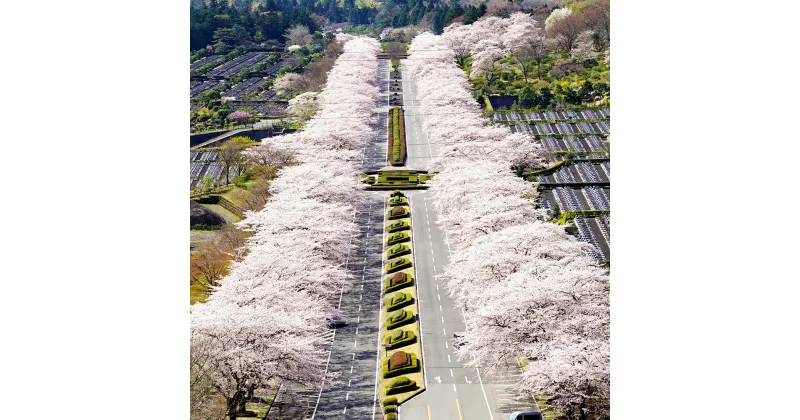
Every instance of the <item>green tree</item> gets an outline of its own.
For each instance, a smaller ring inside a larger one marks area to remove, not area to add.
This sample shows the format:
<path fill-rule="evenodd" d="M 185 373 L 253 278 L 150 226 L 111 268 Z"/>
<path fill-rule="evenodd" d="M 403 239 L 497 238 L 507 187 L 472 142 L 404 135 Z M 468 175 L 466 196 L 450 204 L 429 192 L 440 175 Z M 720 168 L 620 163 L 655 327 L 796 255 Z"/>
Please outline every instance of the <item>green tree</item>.
<path fill-rule="evenodd" d="M 530 86 L 526 85 L 519 91 L 518 97 L 520 106 L 525 109 L 534 107 L 536 104 L 536 98 L 534 93 Z"/>

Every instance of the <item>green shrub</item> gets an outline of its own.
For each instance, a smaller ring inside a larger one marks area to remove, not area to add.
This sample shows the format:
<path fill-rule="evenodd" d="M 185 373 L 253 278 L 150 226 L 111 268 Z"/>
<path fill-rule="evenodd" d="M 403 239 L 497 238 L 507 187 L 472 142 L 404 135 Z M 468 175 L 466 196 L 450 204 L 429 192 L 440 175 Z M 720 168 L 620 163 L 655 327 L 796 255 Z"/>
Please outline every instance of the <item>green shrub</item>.
<path fill-rule="evenodd" d="M 401 231 L 410 229 L 410 223 L 406 220 L 399 220 L 394 223 L 390 224 L 387 228 L 388 233 L 393 233 Z"/>
<path fill-rule="evenodd" d="M 407 385 L 413 382 L 413 381 L 406 377 L 400 377 L 391 381 L 386 387 L 393 388 L 406 385 Z"/>
<path fill-rule="evenodd" d="M 389 201 L 389 205 L 394 206 L 403 205 L 407 205 L 408 203 L 407 199 L 404 197 L 392 197 Z"/>
<path fill-rule="evenodd" d="M 386 388 L 386 394 L 388 395 L 401 393 L 411 391 L 416 389 L 416 385 L 415 381 L 411 380 L 406 377 L 399 377 L 392 381 Z M 386 416 L 387 420 L 388 419 L 395 413 L 391 413 Z M 396 416 L 390 418 L 396 419 Z"/>
<path fill-rule="evenodd" d="M 388 313 L 390 312 L 412 304 L 414 301 L 413 297 L 409 293 L 398 292 L 385 302 L 385 307 Z"/>
<path fill-rule="evenodd" d="M 388 260 L 390 259 L 409 254 L 411 253 L 411 249 L 409 246 L 402 244 L 398 244 L 388 249 L 386 255 Z"/>
<path fill-rule="evenodd" d="M 405 197 L 405 196 L 403 192 L 399 190 L 394 190 L 391 194 L 390 196 L 393 197 Z"/>
<path fill-rule="evenodd" d="M 387 245 L 390 246 L 394 245 L 399 243 L 408 241 L 411 237 L 405 232 L 398 232 L 388 237 L 387 241 Z"/>
<path fill-rule="evenodd" d="M 389 413 L 384 416 L 384 420 L 397 420 L 397 417 L 395 413 Z"/>
<path fill-rule="evenodd" d="M 387 330 L 390 330 L 396 328 L 415 322 L 416 318 L 410 311 L 404 310 L 400 310 L 386 318 L 385 322 Z"/>
<path fill-rule="evenodd" d="M 414 343 L 417 341 L 417 337 L 413 331 L 407 330 L 397 329 L 394 333 L 385 337 L 383 343 L 388 345 L 387 349 L 391 350 L 403 347 Z M 400 338 L 396 340 L 395 336 L 397 332 L 402 333 Z"/>
<path fill-rule="evenodd" d="M 384 408 L 384 413 L 387 414 L 392 413 L 396 413 L 397 408 L 396 405 L 385 405 Z"/>
<path fill-rule="evenodd" d="M 385 270 L 386 274 L 388 274 L 407 268 L 411 267 L 412 263 L 408 258 L 395 258 L 387 263 Z"/>
<path fill-rule="evenodd" d="M 397 404 L 397 398 L 395 397 L 388 397 L 383 400 L 383 404 L 384 408 L 386 406 L 392 405 L 396 406 Z"/>
<path fill-rule="evenodd" d="M 402 281 L 397 281 L 392 284 L 392 277 L 386 279 L 385 284 L 385 293 L 387 293 L 411 286 L 413 283 L 413 279 L 410 274 L 400 272 L 396 272 L 395 276 L 399 275 L 403 276 Z"/>
<path fill-rule="evenodd" d="M 407 353 L 410 358 L 410 365 L 390 370 L 389 369 L 389 360 L 383 362 L 382 367 L 382 372 L 383 378 L 389 378 L 397 376 L 402 374 L 413 373 L 419 371 L 420 367 L 420 362 L 416 355 L 412 353 Z"/>

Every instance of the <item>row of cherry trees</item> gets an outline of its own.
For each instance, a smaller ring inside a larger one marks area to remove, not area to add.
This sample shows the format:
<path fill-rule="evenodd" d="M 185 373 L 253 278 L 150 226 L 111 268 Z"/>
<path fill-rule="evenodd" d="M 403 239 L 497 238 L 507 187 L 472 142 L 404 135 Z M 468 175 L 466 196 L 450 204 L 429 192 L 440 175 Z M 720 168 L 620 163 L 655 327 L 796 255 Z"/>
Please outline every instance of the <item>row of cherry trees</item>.
<path fill-rule="evenodd" d="M 489 126 L 472 96 L 466 76 L 457 66 L 459 52 L 453 45 L 515 44 L 531 27 L 530 21 L 518 14 L 508 19 L 486 18 L 470 26 L 460 26 L 437 36 L 427 33 L 417 36 L 411 45 L 409 70 L 417 82 L 424 127 L 431 141 L 440 144 L 441 153 L 431 164 L 438 174 L 430 183 L 436 206 L 451 246 L 451 260 L 442 277 L 451 296 L 468 310 L 466 344 L 458 356 L 469 365 L 485 367 L 490 373 L 521 356 L 528 360 L 521 382 L 521 390 L 547 399 L 549 405 L 562 411 L 568 419 L 581 409 L 592 418 L 608 414 L 609 380 L 609 277 L 588 253 L 590 246 L 569 236 L 561 226 L 547 222 L 544 214 L 533 207 L 533 185 L 512 174 L 511 166 L 523 163 L 531 167 L 543 166 L 543 151 L 524 135 L 511 133 L 505 126 Z M 488 51 L 475 53 L 477 63 Z"/>
<path fill-rule="evenodd" d="M 297 164 L 283 168 L 270 188 L 271 197 L 264 210 L 248 214 L 239 226 L 254 233 L 247 243 L 249 252 L 245 258 L 233 264 L 229 274 L 211 294 L 206 303 L 193 306 L 191 311 L 192 381 L 225 397 L 230 419 L 244 413 L 244 404 L 257 391 L 278 382 L 291 382 L 309 386 L 318 385 L 324 374 L 323 338 L 326 334 L 326 318 L 335 308 L 333 303 L 348 280 L 345 263 L 349 249 L 349 239 L 357 230 L 354 215 L 359 179 L 360 150 L 375 131 L 369 122 L 378 95 L 376 54 L 380 50 L 377 41 L 364 38 L 344 37 L 344 52 L 330 71 L 326 88 L 315 101 L 318 111 L 301 132 L 274 138 L 269 143 L 250 149 L 249 154 L 274 154 L 274 150 L 291 151 Z M 342 97 L 348 97 L 347 104 L 341 104 Z M 200 398 L 192 404 L 203 404 Z"/>

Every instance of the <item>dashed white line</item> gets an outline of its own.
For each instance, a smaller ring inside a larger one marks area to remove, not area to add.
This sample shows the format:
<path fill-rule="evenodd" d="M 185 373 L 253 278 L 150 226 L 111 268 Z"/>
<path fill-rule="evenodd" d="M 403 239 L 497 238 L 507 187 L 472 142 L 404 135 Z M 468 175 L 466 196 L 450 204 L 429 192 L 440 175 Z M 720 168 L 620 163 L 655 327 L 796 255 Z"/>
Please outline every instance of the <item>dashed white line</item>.
<path fill-rule="evenodd" d="M 357 340 L 358 339 L 354 340 L 354 347 L 357 347 Z"/>
<path fill-rule="evenodd" d="M 447 350 L 449 348 L 448 343 L 449 342 L 445 341 L 445 346 Z"/>
<path fill-rule="evenodd" d="M 442 307 L 440 303 L 439 308 L 440 312 L 442 312 Z"/>
<path fill-rule="evenodd" d="M 440 302 L 441 300 L 439 293 L 438 295 L 437 293 L 437 297 Z"/>
<path fill-rule="evenodd" d="M 451 359 L 450 354 L 447 354 L 448 359 L 448 363 L 452 362 L 451 361 Z M 451 370 L 451 377 L 452 375 L 452 368 Z"/>
<path fill-rule="evenodd" d="M 348 382 L 348 387 L 352 386 L 351 385 L 351 383 L 352 379 L 349 379 Z"/>
<path fill-rule="evenodd" d="M 447 336 L 446 330 L 443 328 L 443 332 L 444 336 Z"/>
<path fill-rule="evenodd" d="M 354 360 L 355 354 L 356 353 L 352 353 L 352 360 Z"/>
<path fill-rule="evenodd" d="M 454 391 L 458 391 L 456 389 L 456 386 L 454 382 L 453 387 Z"/>
<path fill-rule="evenodd" d="M 357 326 L 355 333 L 355 335 L 358 335 L 358 328 Z"/>
<path fill-rule="evenodd" d="M 349 390 L 346 395 L 346 400 L 349 400 Z"/>
<path fill-rule="evenodd" d="M 436 286 L 437 291 L 439 291 L 439 287 L 437 283 Z"/>
<path fill-rule="evenodd" d="M 347 407 L 345 405 L 343 412 L 343 414 L 346 414 Z"/>
<path fill-rule="evenodd" d="M 455 376 L 453 375 L 453 371 L 452 368 L 448 370 L 450 370 L 451 377 Z M 448 357 L 449 359 L 449 354 Z"/>
<path fill-rule="evenodd" d="M 353 364 L 351 364 L 350 373 L 354 372 L 353 371 Z"/>
<path fill-rule="evenodd" d="M 444 320 L 443 315 L 441 318 L 443 323 L 444 323 Z"/>

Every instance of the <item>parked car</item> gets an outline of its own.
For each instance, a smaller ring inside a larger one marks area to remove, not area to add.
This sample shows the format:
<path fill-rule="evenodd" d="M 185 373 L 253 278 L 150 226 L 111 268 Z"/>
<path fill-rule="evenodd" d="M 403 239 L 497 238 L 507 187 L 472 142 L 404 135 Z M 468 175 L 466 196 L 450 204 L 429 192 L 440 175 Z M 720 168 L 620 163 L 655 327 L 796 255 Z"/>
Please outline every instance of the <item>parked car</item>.
<path fill-rule="evenodd" d="M 508 420 L 543 420 L 542 413 L 538 411 L 530 411 L 526 412 L 515 412 L 511 414 L 508 418 Z"/>
<path fill-rule="evenodd" d="M 337 328 L 346 325 L 346 322 L 340 310 L 333 310 L 326 318 L 326 323 L 329 328 Z"/>
<path fill-rule="evenodd" d="M 462 346 L 467 343 L 467 342 L 464 337 L 464 333 L 462 332 L 454 332 L 453 337 L 453 344 L 454 348 L 458 349 Z"/>

